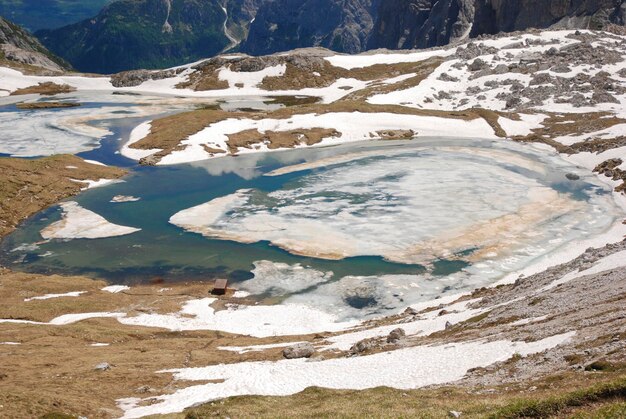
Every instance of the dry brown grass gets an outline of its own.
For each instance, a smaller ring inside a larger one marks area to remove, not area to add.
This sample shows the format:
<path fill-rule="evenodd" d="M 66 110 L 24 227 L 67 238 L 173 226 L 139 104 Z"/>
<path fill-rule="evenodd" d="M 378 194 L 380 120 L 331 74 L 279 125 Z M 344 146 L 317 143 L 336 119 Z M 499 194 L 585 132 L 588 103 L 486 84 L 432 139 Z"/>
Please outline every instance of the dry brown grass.
<path fill-rule="evenodd" d="M 323 88 L 331 85 L 341 78 L 351 78 L 363 81 L 378 81 L 408 74 L 415 74 L 415 77 L 397 84 L 383 85 L 362 90 L 364 97 L 377 93 L 383 93 L 393 90 L 413 87 L 418 84 L 442 62 L 438 59 L 428 60 L 429 61 L 388 64 L 380 64 L 348 70 L 340 67 L 332 66 L 327 60 L 322 60 L 312 68 L 300 68 L 290 63 L 286 63 L 286 72 L 281 76 L 265 77 L 260 85 L 261 88 L 269 91 L 288 90 L 298 90 L 308 88 Z M 320 75 L 312 75 L 315 71 Z"/>
<path fill-rule="evenodd" d="M 16 104 L 17 109 L 32 110 L 46 109 L 61 108 L 69 108 L 82 106 L 78 103 L 72 102 L 34 102 L 32 103 L 20 103 Z"/>
<path fill-rule="evenodd" d="M 204 68 L 193 72 L 189 77 L 187 81 L 179 83 L 175 88 L 182 89 L 190 89 L 196 91 L 223 90 L 229 88 L 229 84 L 227 81 L 219 79 L 219 68 L 212 66 L 208 66 Z"/>
<path fill-rule="evenodd" d="M 26 88 L 18 89 L 11 93 L 12 96 L 19 95 L 36 94 L 45 95 L 53 95 L 67 93 L 71 93 L 77 89 L 66 84 L 60 85 L 53 82 L 42 82 L 37 85 L 28 87 Z"/>
<path fill-rule="evenodd" d="M 189 384 L 173 382 L 170 374 L 159 374 L 155 372 L 163 369 L 200 366 L 267 359 L 276 360 L 282 358 L 280 349 L 240 354 L 234 352 L 217 350 L 217 346 L 241 346 L 274 343 L 287 339 L 305 340 L 314 338 L 307 336 L 258 339 L 215 331 L 171 332 L 166 330 L 122 325 L 116 319 L 100 318 L 62 326 L 0 323 L 0 342 L 20 342 L 20 345 L 0 345 L 0 418 L 38 417 L 51 411 L 91 417 L 117 417 L 121 414 L 114 403 L 117 398 L 133 396 L 140 397 L 166 393 Z M 170 313 L 180 311 L 181 304 L 188 299 L 206 297 L 211 288 L 211 283 L 181 283 L 168 285 L 169 291 L 160 291 L 161 285 L 137 286 L 115 295 L 100 290 L 106 283 L 86 278 L 37 275 L 4 271 L 0 273 L 0 318 L 13 318 L 47 322 L 58 315 L 85 312 L 116 312 L 134 314 L 140 312 Z M 24 302 L 24 298 L 51 293 L 65 293 L 72 291 L 88 291 L 81 296 Z M 102 362 L 107 362 L 113 366 L 107 371 L 95 371 L 94 366 Z M 91 343 L 107 343 L 111 345 L 102 347 L 91 347 Z"/>
<path fill-rule="evenodd" d="M 286 131 L 267 131 L 261 134 L 257 129 L 243 131 L 235 134 L 228 135 L 229 140 L 228 145 L 230 153 L 234 155 L 239 151 L 239 148 L 247 148 L 252 149 L 256 145 L 266 145 L 269 149 L 288 148 L 292 148 L 304 144 L 309 146 L 320 143 L 324 138 L 335 137 L 341 137 L 342 134 L 333 129 L 316 128 L 310 129 L 302 129 Z"/>
<path fill-rule="evenodd" d="M 172 115 L 153 121 L 151 132 L 148 136 L 134 144 L 130 147 L 141 149 L 151 149 L 158 148 L 163 150 L 143 160 L 141 164 L 155 164 L 163 157 L 180 148 L 180 143 L 190 136 L 199 132 L 206 127 L 220 121 L 233 118 L 240 119 L 287 119 L 295 115 L 309 114 L 346 113 L 358 112 L 365 113 L 392 113 L 400 115 L 424 116 L 466 120 L 467 121 L 482 118 L 493 128 L 495 133 L 500 136 L 506 136 L 497 121 L 501 113 L 479 108 L 460 111 L 447 111 L 411 108 L 399 105 L 381 105 L 371 104 L 361 100 L 350 100 L 346 99 L 328 104 L 308 103 L 297 106 L 286 107 L 271 111 L 231 112 L 213 109 L 201 109 Z M 297 130 L 285 132 L 258 133 L 245 131 L 228 136 L 244 144 L 257 143 L 261 141 L 267 141 L 271 144 L 300 144 L 288 139 L 307 130 Z M 329 132 L 334 131 L 331 127 L 323 127 Z M 231 152 L 236 149 L 231 147 Z"/>
<path fill-rule="evenodd" d="M 96 180 L 102 178 L 118 178 L 124 175 L 127 171 L 117 168 L 90 164 L 75 156 L 67 155 L 59 155 L 33 160 L 10 158 L 0 158 L 0 238 L 14 229 L 22 220 L 61 200 L 79 193 L 84 184 L 69 179 L 76 179 L 82 180 L 87 179 Z M 66 166 L 75 166 L 75 170 Z"/>
<path fill-rule="evenodd" d="M 525 142 L 538 142 L 547 144 L 553 147 L 561 153 L 572 154 L 582 151 L 593 151 L 586 149 L 589 147 L 594 148 L 591 142 L 586 145 L 579 143 L 573 146 L 566 146 L 553 140 L 559 136 L 589 134 L 609 128 L 615 125 L 626 123 L 625 119 L 619 118 L 608 112 L 592 112 L 594 113 L 570 114 L 550 114 L 543 122 L 541 127 L 532 130 L 532 134 L 524 137 L 513 137 L 514 141 Z M 604 145 L 611 144 L 609 142 Z M 600 151 L 599 147 L 596 151 Z"/>

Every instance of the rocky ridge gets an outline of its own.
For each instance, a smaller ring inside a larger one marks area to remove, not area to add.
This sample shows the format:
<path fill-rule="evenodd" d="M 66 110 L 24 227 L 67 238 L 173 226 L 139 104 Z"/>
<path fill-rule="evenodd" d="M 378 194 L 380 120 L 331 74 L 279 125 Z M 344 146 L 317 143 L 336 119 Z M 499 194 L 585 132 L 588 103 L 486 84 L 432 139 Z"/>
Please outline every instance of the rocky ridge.
<path fill-rule="evenodd" d="M 57 57 L 50 52 L 33 36 L 23 29 L 11 22 L 1 17 L 0 18 L 0 57 L 3 61 L 15 63 L 18 65 L 23 65 L 41 68 L 48 71 L 57 73 L 69 70 L 70 66 L 67 62 Z"/>

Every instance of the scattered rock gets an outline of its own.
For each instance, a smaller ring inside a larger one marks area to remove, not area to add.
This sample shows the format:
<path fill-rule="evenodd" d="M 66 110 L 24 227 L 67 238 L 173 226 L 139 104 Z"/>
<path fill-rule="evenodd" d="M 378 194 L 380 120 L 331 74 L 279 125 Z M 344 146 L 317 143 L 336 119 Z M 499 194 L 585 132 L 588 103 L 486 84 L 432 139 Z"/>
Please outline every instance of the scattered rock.
<path fill-rule="evenodd" d="M 458 78 L 451 76 L 444 72 L 440 76 L 439 74 L 438 80 L 449 82 L 458 82 L 459 80 Z"/>
<path fill-rule="evenodd" d="M 411 307 L 409 307 L 405 309 L 404 313 L 410 315 L 417 315 L 418 313 L 419 312 L 415 309 Z"/>
<path fill-rule="evenodd" d="M 375 342 L 371 339 L 364 339 L 360 341 L 359 341 L 352 346 L 350 350 L 350 353 L 355 354 L 361 353 L 373 347 Z"/>
<path fill-rule="evenodd" d="M 94 368 L 94 370 L 99 371 L 105 371 L 110 369 L 111 367 L 111 365 L 110 364 L 106 362 L 104 362 L 97 364 Z"/>
<path fill-rule="evenodd" d="M 581 178 L 579 176 L 573 173 L 568 173 L 564 176 L 569 180 L 573 180 L 571 181 L 578 180 Z"/>
<path fill-rule="evenodd" d="M 494 73 L 499 75 L 508 73 L 509 72 L 509 68 L 508 65 L 504 64 L 499 64 L 493 69 Z"/>
<path fill-rule="evenodd" d="M 488 66 L 486 62 L 483 60 L 479 58 L 477 58 L 469 65 L 468 69 L 473 72 L 479 71 L 484 69 L 484 68 Z"/>
<path fill-rule="evenodd" d="M 395 328 L 397 329 L 392 330 L 387 337 L 387 343 L 394 343 L 402 339 L 406 334 L 404 329 L 400 328 Z"/>
<path fill-rule="evenodd" d="M 455 411 L 449 411 L 448 413 L 448 417 L 453 418 L 460 418 L 462 414 L 461 412 Z"/>
<path fill-rule="evenodd" d="M 315 351 L 315 349 L 312 344 L 308 343 L 301 343 L 285 348 L 283 351 L 283 355 L 286 359 L 307 358 L 311 357 Z"/>

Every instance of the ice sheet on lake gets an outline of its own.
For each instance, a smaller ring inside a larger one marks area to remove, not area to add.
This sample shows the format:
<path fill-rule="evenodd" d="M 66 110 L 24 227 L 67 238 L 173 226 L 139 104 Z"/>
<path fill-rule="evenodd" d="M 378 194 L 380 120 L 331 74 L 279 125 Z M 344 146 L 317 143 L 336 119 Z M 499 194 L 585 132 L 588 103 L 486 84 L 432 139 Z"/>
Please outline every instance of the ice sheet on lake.
<path fill-rule="evenodd" d="M 210 237 L 250 243 L 265 240 L 294 254 L 334 259 L 356 256 L 378 255 L 401 263 L 427 263 L 439 258 L 453 257 L 455 253 L 478 247 L 483 254 L 505 255 L 512 249 L 539 242 L 546 249 L 541 239 L 568 241 L 573 227 L 605 228 L 612 220 L 612 214 L 596 215 L 602 205 L 610 206 L 609 198 L 596 197 L 589 203 L 572 199 L 539 182 L 536 178 L 525 174 L 523 170 L 542 171 L 542 165 L 527 157 L 505 150 L 459 148 L 419 151 L 390 159 L 372 158 L 354 161 L 319 172 L 308 174 L 277 191 L 268 193 L 257 190 L 244 190 L 180 212 L 171 217 L 170 222 L 187 230 Z"/>
<path fill-rule="evenodd" d="M 91 239 L 120 236 L 130 234 L 138 231 L 141 229 L 118 225 L 111 223 L 101 216 L 93 212 L 82 207 L 77 202 L 67 202 L 60 204 L 63 211 L 63 219 L 52 224 L 42 230 L 41 234 L 44 239 Z"/>

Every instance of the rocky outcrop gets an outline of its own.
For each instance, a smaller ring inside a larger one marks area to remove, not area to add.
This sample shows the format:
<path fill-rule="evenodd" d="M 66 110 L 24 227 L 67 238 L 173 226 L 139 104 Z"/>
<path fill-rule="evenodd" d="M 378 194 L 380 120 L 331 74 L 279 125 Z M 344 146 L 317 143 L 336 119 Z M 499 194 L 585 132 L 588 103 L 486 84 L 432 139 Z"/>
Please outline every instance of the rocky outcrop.
<path fill-rule="evenodd" d="M 426 48 L 434 46 L 444 45 L 468 35 L 471 28 L 474 14 L 474 5 L 472 0 L 389 0 L 381 3 L 368 47 L 375 48 L 403 49 L 408 48 Z"/>
<path fill-rule="evenodd" d="M 181 68 L 176 70 L 172 69 L 159 71 L 137 70 L 127 71 L 118 73 L 111 76 L 111 84 L 115 87 L 135 87 L 149 80 L 160 80 L 173 77 L 185 70 Z"/>
<path fill-rule="evenodd" d="M 531 28 L 544 28 L 551 27 L 600 29 L 609 23 L 624 24 L 624 15 L 626 11 L 626 7 L 621 0 L 573 0 L 569 1 L 555 0 L 540 1 L 532 0 L 475 0 L 476 8 L 472 30 L 470 36 L 474 37 L 483 34 L 494 34 L 500 32 L 509 32 Z"/>
<path fill-rule="evenodd" d="M 468 37 L 474 38 L 480 35 L 547 27 L 600 29 L 610 24 L 625 25 L 626 5 L 620 0 L 574 0 L 570 1 L 554 0 L 539 1 L 535 0 L 389 0 L 381 3 L 372 35 L 368 44 L 369 48 L 387 48 L 391 49 L 414 48 L 424 48 L 444 45 Z"/>
<path fill-rule="evenodd" d="M 315 351 L 315 349 L 312 344 L 308 343 L 301 343 L 286 348 L 283 350 L 283 354 L 284 358 L 288 359 L 307 358 L 311 357 Z"/>
<path fill-rule="evenodd" d="M 275 0 L 264 3 L 259 9 L 255 20 L 251 25 L 248 37 L 242 46 L 242 51 L 255 55 L 259 55 L 289 50 L 302 47 L 320 46 L 341 52 L 356 53 L 366 49 L 369 36 L 374 25 L 374 14 L 378 7 L 380 0 Z"/>
<path fill-rule="evenodd" d="M 70 67 L 68 63 L 50 53 L 38 40 L 25 30 L 0 16 L 0 57 L 11 62 L 32 66 L 55 72 L 61 72 L 69 69 Z"/>

